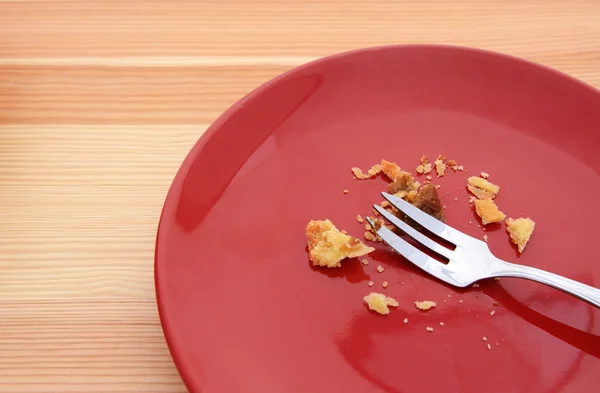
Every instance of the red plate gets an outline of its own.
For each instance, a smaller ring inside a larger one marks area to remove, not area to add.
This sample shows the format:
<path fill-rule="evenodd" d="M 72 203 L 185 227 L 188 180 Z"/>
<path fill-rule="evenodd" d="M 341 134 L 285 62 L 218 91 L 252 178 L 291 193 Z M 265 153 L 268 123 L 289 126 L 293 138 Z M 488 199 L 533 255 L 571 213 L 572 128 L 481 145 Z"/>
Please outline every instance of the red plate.
<path fill-rule="evenodd" d="M 397 46 L 355 51 L 313 62 L 274 79 L 241 100 L 216 121 L 194 147 L 177 174 L 167 198 L 159 228 L 156 255 L 156 286 L 161 319 L 174 360 L 190 391 L 206 393 L 436 392 L 593 392 L 600 386 L 600 310 L 542 284 L 516 279 L 491 280 L 465 290 L 450 287 L 425 274 L 381 244 L 369 257 L 368 267 L 349 259 L 338 269 L 313 268 L 307 259 L 305 229 L 308 220 L 330 218 L 338 227 L 361 238 L 365 228 L 355 220 L 357 214 L 368 215 L 387 183 L 381 178 L 364 181 L 353 180 L 350 167 L 367 168 L 384 158 L 414 172 L 422 153 L 434 158 L 439 152 L 465 166 L 469 173 L 448 171 L 438 182 L 449 224 L 474 236 L 488 235 L 491 250 L 500 258 L 544 269 L 600 287 L 597 235 L 600 221 L 600 93 L 568 76 L 512 57 L 476 50 L 436 46 Z M 519 256 L 501 224 L 482 231 L 467 199 L 466 177 L 488 171 L 491 180 L 502 187 L 496 203 L 510 217 L 529 216 L 537 222 L 536 230 L 523 255 Z M 361 299 L 372 290 L 389 294 L 401 303 L 387 317 L 370 312 Z M 413 302 L 417 300 L 436 300 L 439 306 L 428 312 L 417 311 Z M 386 269 L 382 274 L 375 270 L 379 263 Z"/>

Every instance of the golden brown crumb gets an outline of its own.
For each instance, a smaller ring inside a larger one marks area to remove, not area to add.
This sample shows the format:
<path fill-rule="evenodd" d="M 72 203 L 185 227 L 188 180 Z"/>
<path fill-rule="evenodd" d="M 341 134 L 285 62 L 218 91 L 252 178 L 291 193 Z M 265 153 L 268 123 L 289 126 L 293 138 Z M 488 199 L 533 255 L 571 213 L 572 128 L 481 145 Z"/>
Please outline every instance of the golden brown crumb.
<path fill-rule="evenodd" d="M 406 195 L 406 200 L 410 203 L 414 204 L 416 200 L 418 193 L 418 192 L 414 190 L 409 192 Z"/>
<path fill-rule="evenodd" d="M 385 281 L 382 283 L 383 288 L 387 288 L 389 284 L 387 283 L 389 282 Z"/>
<path fill-rule="evenodd" d="M 318 221 L 311 220 L 306 227 L 306 235 L 308 239 L 309 254 L 309 258 L 315 266 L 337 267 L 341 266 L 341 260 L 346 258 L 359 257 L 368 254 L 376 249 L 367 246 L 358 239 L 343 233 L 336 228 L 330 220 Z"/>
<path fill-rule="evenodd" d="M 418 165 L 416 168 L 416 172 L 420 174 L 423 174 L 424 170 L 424 166 L 422 165 Z"/>
<path fill-rule="evenodd" d="M 384 270 L 383 266 L 381 265 L 380 264 L 377 268 L 377 271 L 380 273 L 382 273 Z"/>
<path fill-rule="evenodd" d="M 416 207 L 435 218 L 443 222 L 445 221 L 445 213 L 438 194 L 437 188 L 433 184 L 429 184 L 422 187 L 415 196 L 414 201 L 407 200 L 412 203 Z"/>
<path fill-rule="evenodd" d="M 511 239 L 518 247 L 519 253 L 522 253 L 525 247 L 530 239 L 532 234 L 535 227 L 535 222 L 529 218 L 519 218 L 515 220 L 511 218 L 506 220 L 507 229 Z"/>
<path fill-rule="evenodd" d="M 348 194 L 349 192 L 349 190 L 345 189 L 343 191 L 344 194 Z"/>
<path fill-rule="evenodd" d="M 383 294 L 371 292 L 370 294 L 364 297 L 364 300 L 367 304 L 370 310 L 376 311 L 380 314 L 385 315 L 389 314 L 390 310 L 389 310 L 388 306 L 396 307 L 400 304 L 394 299 Z"/>
<path fill-rule="evenodd" d="M 425 165 L 429 163 L 429 160 L 427 155 L 422 155 L 420 159 L 420 163 L 423 165 Z"/>
<path fill-rule="evenodd" d="M 381 165 L 381 169 L 384 174 L 393 182 L 399 177 L 402 171 L 401 169 L 398 165 L 393 162 L 389 162 L 385 160 L 382 160 Z"/>
<path fill-rule="evenodd" d="M 431 163 L 428 163 L 423 166 L 423 169 L 424 167 L 423 173 L 426 174 L 430 173 L 432 171 L 433 167 Z"/>
<path fill-rule="evenodd" d="M 354 167 L 351 169 L 356 179 L 368 179 L 376 175 L 381 172 L 381 165 L 378 164 L 373 166 L 367 171 L 367 174 L 364 174 L 360 168 Z"/>
<path fill-rule="evenodd" d="M 446 169 L 446 165 L 443 161 L 438 159 L 439 160 L 435 160 L 434 162 L 436 166 L 436 170 L 438 177 L 443 177 Z"/>
<path fill-rule="evenodd" d="M 373 281 L 369 281 L 368 286 L 370 287 L 374 286 L 374 282 Z"/>
<path fill-rule="evenodd" d="M 426 331 L 431 332 L 435 331 L 434 330 L 433 328 L 428 326 L 427 328 L 426 326 Z"/>
<path fill-rule="evenodd" d="M 367 240 L 374 242 L 375 242 L 378 240 L 378 236 L 373 233 L 374 232 L 366 231 L 364 234 L 364 238 Z"/>
<path fill-rule="evenodd" d="M 468 187 L 469 191 L 470 191 L 480 199 L 493 199 L 499 191 L 500 187 L 480 177 L 472 176 L 468 178 L 468 184 L 472 187 Z M 475 190 L 477 189 L 482 191 Z"/>
<path fill-rule="evenodd" d="M 387 201 L 382 201 L 380 204 L 381 207 L 385 208 L 390 206 L 390 203 L 386 200 Z"/>
<path fill-rule="evenodd" d="M 489 174 L 485 172 L 481 172 L 480 175 L 482 178 L 487 179 L 488 179 L 489 175 Z"/>
<path fill-rule="evenodd" d="M 444 156 L 441 154 L 439 154 L 437 160 L 444 161 L 446 160 L 445 156 Z"/>
<path fill-rule="evenodd" d="M 485 225 L 492 223 L 497 223 L 502 221 L 505 219 L 506 215 L 500 211 L 492 199 L 480 199 L 475 201 L 475 207 L 477 215 L 482 219 L 482 224 Z"/>
<path fill-rule="evenodd" d="M 362 259 L 361 263 L 366 266 L 367 265 L 369 264 L 369 261 L 366 259 Z"/>
<path fill-rule="evenodd" d="M 396 174 L 396 178 L 388 187 L 389 192 L 396 195 L 402 192 L 409 193 L 407 192 L 413 191 L 418 189 L 419 183 L 415 181 L 414 177 L 409 173 L 401 170 Z"/>
<path fill-rule="evenodd" d="M 436 306 L 436 302 L 430 301 L 415 301 L 415 304 L 417 308 L 421 310 L 426 311 Z"/>
<path fill-rule="evenodd" d="M 432 181 L 432 177 L 428 175 L 427 177 L 426 175 L 426 179 L 430 181 L 431 179 Z"/>
<path fill-rule="evenodd" d="M 356 218 L 356 220 L 360 223 L 364 223 L 364 220 L 362 216 L 361 215 L 357 215 Z"/>

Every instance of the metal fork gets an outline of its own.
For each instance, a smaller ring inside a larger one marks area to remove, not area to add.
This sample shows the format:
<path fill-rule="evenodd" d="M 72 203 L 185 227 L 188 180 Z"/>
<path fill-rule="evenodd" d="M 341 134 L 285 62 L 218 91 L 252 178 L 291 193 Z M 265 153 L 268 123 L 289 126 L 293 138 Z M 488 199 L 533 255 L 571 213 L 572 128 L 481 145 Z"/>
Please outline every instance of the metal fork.
<path fill-rule="evenodd" d="M 444 264 L 426 254 L 395 234 L 383 225 L 378 228 L 372 218 L 367 218 L 370 224 L 381 238 L 395 250 L 420 268 L 447 283 L 459 287 L 465 287 L 479 280 L 496 277 L 515 277 L 533 280 L 553 287 L 575 296 L 600 308 L 600 289 L 548 272 L 536 268 L 505 262 L 495 257 L 489 249 L 487 243 L 459 231 L 443 223 L 398 197 L 384 192 L 383 196 L 392 205 L 429 231 L 456 246 L 455 250 L 451 250 L 426 236 L 378 205 L 374 205 L 375 209 L 384 217 L 395 226 L 430 250 L 448 259 L 450 263 Z"/>

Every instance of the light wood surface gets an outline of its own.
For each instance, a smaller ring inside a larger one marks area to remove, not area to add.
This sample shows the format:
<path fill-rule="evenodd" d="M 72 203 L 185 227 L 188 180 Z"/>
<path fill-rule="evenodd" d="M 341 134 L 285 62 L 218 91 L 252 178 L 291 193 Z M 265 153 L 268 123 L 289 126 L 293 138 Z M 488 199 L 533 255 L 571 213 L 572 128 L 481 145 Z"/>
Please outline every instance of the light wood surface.
<path fill-rule="evenodd" d="M 360 47 L 398 43 L 446 43 L 481 47 L 520 56 L 558 69 L 600 88 L 600 1 L 455 0 L 451 1 L 260 0 L 184 1 L 102 0 L 0 0 L 0 392 L 186 392 L 166 348 L 157 314 L 153 284 L 153 255 L 156 226 L 169 183 L 190 147 L 217 116 L 242 95 L 281 72 L 321 56 Z"/>

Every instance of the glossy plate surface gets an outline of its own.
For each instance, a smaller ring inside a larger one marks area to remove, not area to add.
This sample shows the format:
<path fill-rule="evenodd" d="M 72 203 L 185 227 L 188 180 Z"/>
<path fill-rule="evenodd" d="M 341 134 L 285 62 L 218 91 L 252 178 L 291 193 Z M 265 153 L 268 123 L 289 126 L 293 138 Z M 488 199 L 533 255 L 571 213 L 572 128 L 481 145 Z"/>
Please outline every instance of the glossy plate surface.
<path fill-rule="evenodd" d="M 442 179 L 434 177 L 447 210 L 448 223 L 473 236 L 488 235 L 491 250 L 499 258 L 545 269 L 599 287 L 600 159 L 600 93 L 560 73 L 514 58 L 475 50 L 432 46 L 402 46 L 370 49 L 330 57 L 293 70 L 260 87 L 231 108 L 200 139 L 182 165 L 168 195 L 159 228 L 156 256 L 156 280 L 159 309 L 167 340 L 177 366 L 191 392 L 213 393 L 424 392 L 592 392 L 600 385 L 600 310 L 549 287 L 518 279 L 482 282 L 479 288 L 454 289 L 426 275 L 382 244 L 368 258 L 368 267 L 349 259 L 338 269 L 313 268 L 308 261 L 304 228 L 310 219 L 331 219 L 339 228 L 361 238 L 365 228 L 355 220 L 356 214 L 368 215 L 388 183 L 380 177 L 365 181 L 354 180 L 349 168 L 356 166 L 365 169 L 385 158 L 413 172 L 423 153 L 435 158 L 439 152 L 465 166 L 469 173 L 448 171 Z M 538 225 L 531 241 L 520 258 L 502 225 L 491 226 L 483 233 L 468 201 L 466 179 L 485 170 L 491 181 L 502 186 L 496 202 L 509 217 L 530 216 Z M 386 317 L 371 313 L 361 299 L 372 290 L 393 296 L 401 304 Z M 428 312 L 417 311 L 413 302 L 417 300 L 436 300 L 439 306 Z"/>

